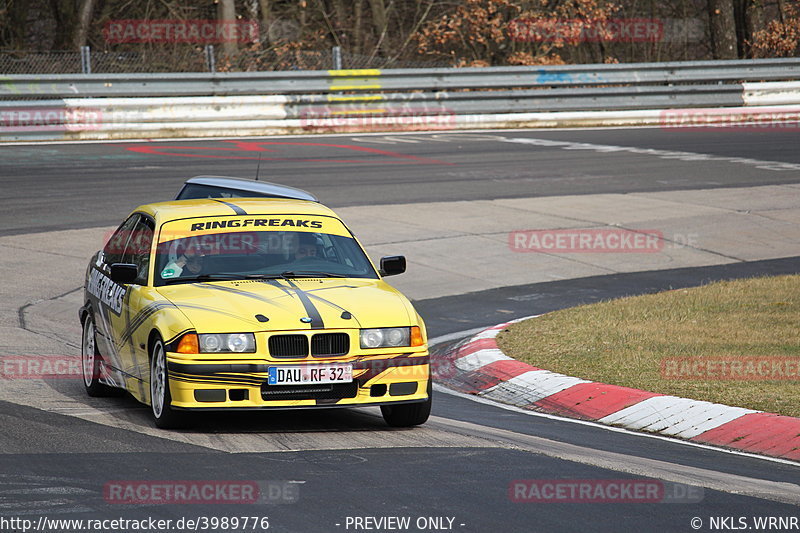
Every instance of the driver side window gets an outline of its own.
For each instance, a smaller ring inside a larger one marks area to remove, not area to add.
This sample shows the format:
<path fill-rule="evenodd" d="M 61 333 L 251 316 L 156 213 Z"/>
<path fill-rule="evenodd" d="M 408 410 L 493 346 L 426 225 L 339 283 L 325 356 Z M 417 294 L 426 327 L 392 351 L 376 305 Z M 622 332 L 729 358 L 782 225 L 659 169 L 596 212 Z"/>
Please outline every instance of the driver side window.
<path fill-rule="evenodd" d="M 129 241 L 133 233 L 133 230 L 140 217 L 139 213 L 132 215 L 124 222 L 120 226 L 110 238 L 103 249 L 104 261 L 106 265 L 123 262 L 122 259 Z"/>
<path fill-rule="evenodd" d="M 123 255 L 122 262 L 137 265 L 137 278 L 133 283 L 146 286 L 148 279 L 148 274 L 150 259 L 151 245 L 153 240 L 154 230 L 154 223 L 148 218 L 144 216 L 140 216 L 134 228 L 130 239 Z"/>

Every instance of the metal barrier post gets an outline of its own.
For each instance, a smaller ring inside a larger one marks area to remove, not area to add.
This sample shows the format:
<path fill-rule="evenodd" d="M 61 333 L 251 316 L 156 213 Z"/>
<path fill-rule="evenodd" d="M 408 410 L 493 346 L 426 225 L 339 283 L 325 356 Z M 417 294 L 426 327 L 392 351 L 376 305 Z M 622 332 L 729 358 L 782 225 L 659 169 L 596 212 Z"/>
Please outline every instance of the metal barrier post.
<path fill-rule="evenodd" d="M 91 74 L 91 52 L 89 46 L 81 46 L 80 49 L 81 64 L 82 74 Z"/>
<path fill-rule="evenodd" d="M 206 62 L 207 68 L 210 73 L 216 73 L 216 67 L 214 50 L 214 46 L 210 44 L 206 44 L 205 49 Z"/>
<path fill-rule="evenodd" d="M 342 64 L 341 47 L 339 46 L 332 47 L 332 51 L 333 69 L 335 70 L 339 70 L 343 69 Z"/>

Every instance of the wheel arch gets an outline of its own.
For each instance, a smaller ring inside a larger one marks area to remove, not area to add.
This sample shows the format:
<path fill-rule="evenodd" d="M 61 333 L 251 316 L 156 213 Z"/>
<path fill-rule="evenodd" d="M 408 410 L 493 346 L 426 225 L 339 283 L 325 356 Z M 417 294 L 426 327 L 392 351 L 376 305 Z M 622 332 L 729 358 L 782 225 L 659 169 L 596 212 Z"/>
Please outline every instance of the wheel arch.
<path fill-rule="evenodd" d="M 148 336 L 147 349 L 148 361 L 152 359 L 152 353 L 153 347 L 156 341 L 160 339 L 163 343 L 163 336 L 157 328 L 153 328 L 150 332 Z"/>
<path fill-rule="evenodd" d="M 93 315 L 93 311 L 91 302 L 87 300 L 83 306 L 79 308 L 78 312 L 79 316 L 79 320 L 82 327 L 84 324 L 86 319 L 90 314 Z"/>

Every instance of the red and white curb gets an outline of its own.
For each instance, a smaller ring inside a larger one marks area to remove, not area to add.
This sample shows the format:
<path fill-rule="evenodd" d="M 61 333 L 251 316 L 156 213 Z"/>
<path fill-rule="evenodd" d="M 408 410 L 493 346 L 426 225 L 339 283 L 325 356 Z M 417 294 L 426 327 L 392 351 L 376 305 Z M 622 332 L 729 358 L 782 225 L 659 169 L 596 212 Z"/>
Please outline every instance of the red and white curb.
<path fill-rule="evenodd" d="M 800 461 L 800 419 L 771 413 L 654 393 L 631 388 L 589 381 L 537 368 L 506 356 L 498 347 L 495 337 L 510 324 L 533 317 L 528 317 L 487 328 L 443 354 L 436 355 L 438 359 L 432 366 L 435 379 L 451 389 L 523 408 L 637 430 L 786 459 Z"/>

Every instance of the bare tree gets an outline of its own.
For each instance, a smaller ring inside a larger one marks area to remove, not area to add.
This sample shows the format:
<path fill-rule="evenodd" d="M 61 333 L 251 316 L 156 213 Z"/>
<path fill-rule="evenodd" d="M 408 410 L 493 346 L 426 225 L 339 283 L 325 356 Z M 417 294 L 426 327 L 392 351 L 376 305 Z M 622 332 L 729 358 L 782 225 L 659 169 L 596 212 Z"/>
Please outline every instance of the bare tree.
<path fill-rule="evenodd" d="M 362 24 L 363 26 L 363 0 L 355 0 L 354 5 L 354 25 L 352 43 L 353 41 L 353 52 L 357 54 L 361 53 L 363 45 L 364 34 Z"/>
<path fill-rule="evenodd" d="M 335 39 L 338 44 L 348 49 L 349 41 L 349 31 L 347 31 L 348 21 L 348 13 L 343 0 L 332 0 L 335 18 L 334 23 Z"/>
<path fill-rule="evenodd" d="M 273 18 L 271 6 L 271 0 L 257 0 L 260 6 L 261 20 L 261 25 L 264 33 L 261 37 L 261 42 L 268 42 L 270 39 L 270 26 L 273 21 Z"/>
<path fill-rule="evenodd" d="M 734 59 L 738 57 L 735 20 L 734 13 L 734 6 L 732 0 L 708 0 L 708 6 L 712 47 L 712 52 L 714 59 Z"/>
<path fill-rule="evenodd" d="M 764 11 L 764 3 L 760 0 L 742 0 L 744 15 L 744 40 L 740 49 L 744 51 L 743 55 L 747 57 L 752 57 L 752 51 L 751 44 L 756 34 L 765 28 Z"/>
<path fill-rule="evenodd" d="M 96 5 L 96 0 L 79 0 L 76 23 L 73 29 L 72 40 L 72 45 L 76 49 L 86 45 L 88 34 L 93 12 Z"/>
<path fill-rule="evenodd" d="M 372 12 L 372 20 L 377 36 L 377 41 L 373 55 L 381 49 L 385 49 L 387 45 L 386 38 L 386 33 L 388 29 L 387 11 L 383 0 L 369 0 L 370 8 Z"/>
<path fill-rule="evenodd" d="M 26 48 L 26 39 L 27 17 L 29 6 L 29 0 L 10 0 L 8 10 L 8 16 L 10 35 L 10 41 L 11 47 L 18 50 L 22 50 Z"/>
<path fill-rule="evenodd" d="M 237 19 L 236 18 L 235 5 L 234 0 L 219 0 L 218 7 L 218 22 L 235 23 Z M 222 45 L 223 52 L 226 56 L 231 57 L 235 56 L 238 51 L 237 41 L 230 39 L 224 39 Z"/>

